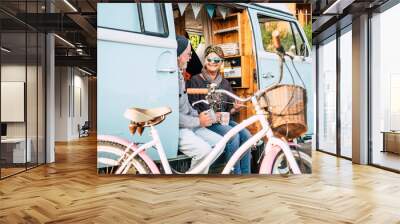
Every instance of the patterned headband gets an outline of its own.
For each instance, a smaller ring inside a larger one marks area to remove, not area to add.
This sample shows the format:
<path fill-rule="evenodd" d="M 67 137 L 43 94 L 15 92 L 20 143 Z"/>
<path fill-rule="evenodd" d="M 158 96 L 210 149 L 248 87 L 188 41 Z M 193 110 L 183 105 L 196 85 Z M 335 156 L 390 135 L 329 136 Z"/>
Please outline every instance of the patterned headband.
<path fill-rule="evenodd" d="M 224 54 L 222 48 L 218 46 L 216 46 L 210 45 L 212 46 L 208 46 L 205 50 L 205 57 L 206 57 L 211 53 L 216 53 L 220 58 L 224 58 Z"/>

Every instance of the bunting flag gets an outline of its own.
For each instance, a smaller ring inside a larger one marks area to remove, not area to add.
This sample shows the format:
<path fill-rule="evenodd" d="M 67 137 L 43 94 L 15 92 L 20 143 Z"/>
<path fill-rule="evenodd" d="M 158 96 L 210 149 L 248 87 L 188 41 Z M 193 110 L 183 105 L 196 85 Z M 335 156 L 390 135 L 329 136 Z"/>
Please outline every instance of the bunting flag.
<path fill-rule="evenodd" d="M 202 5 L 201 3 L 191 3 L 191 4 L 193 11 L 195 20 L 196 18 L 197 20 L 197 17 L 201 9 Z"/>
<path fill-rule="evenodd" d="M 216 9 L 216 5 L 210 4 L 206 4 L 205 7 L 210 18 L 212 18 L 215 10 Z"/>
<path fill-rule="evenodd" d="M 225 19 L 228 11 L 228 8 L 222 6 L 218 6 L 217 9 L 223 18 L 224 19 Z"/>
<path fill-rule="evenodd" d="M 181 16 L 185 13 L 184 12 L 186 9 L 189 3 L 178 3 L 178 6 Z"/>

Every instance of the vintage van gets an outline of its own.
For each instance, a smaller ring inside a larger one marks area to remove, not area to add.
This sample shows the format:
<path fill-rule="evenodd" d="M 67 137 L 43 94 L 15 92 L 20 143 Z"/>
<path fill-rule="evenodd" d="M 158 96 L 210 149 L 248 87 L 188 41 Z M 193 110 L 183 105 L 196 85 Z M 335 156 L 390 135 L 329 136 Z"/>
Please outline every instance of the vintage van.
<path fill-rule="evenodd" d="M 276 9 L 273 4 L 255 4 L 225 3 L 217 5 L 230 9 L 225 17 L 218 15 L 208 16 L 205 4 L 195 20 L 190 5 L 182 15 L 176 3 L 141 3 L 98 3 L 98 49 L 98 134 L 105 135 L 112 135 L 131 139 L 128 129 L 128 120 L 122 116 L 127 107 L 153 108 L 163 106 L 169 106 L 173 111 L 162 124 L 157 126 L 164 147 L 168 158 L 172 159 L 177 157 L 178 151 L 178 73 L 176 47 L 176 34 L 183 35 L 187 32 L 191 38 L 193 46 L 203 42 L 205 46 L 212 44 L 232 45 L 237 46 L 225 59 L 225 65 L 230 63 L 236 66 L 223 68 L 231 71 L 224 76 L 231 82 L 237 95 L 246 96 L 250 95 L 258 89 L 263 89 L 277 82 L 279 75 L 279 57 L 270 49 L 272 29 L 278 29 L 286 36 L 281 37 L 283 47 L 294 56 L 294 64 L 302 79 L 295 75 L 295 69 L 292 63 L 288 62 L 288 69 L 284 67 L 283 82 L 300 84 L 304 82 L 308 97 L 307 110 L 308 134 L 313 135 L 313 98 L 311 52 L 305 33 L 294 16 L 287 12 Z M 252 110 L 243 110 L 235 119 L 239 121 L 252 114 Z M 146 130 L 142 137 L 135 136 L 135 141 L 144 142 L 149 141 L 149 136 Z M 156 156 L 155 152 L 149 152 L 150 156 Z M 249 127 L 253 132 L 257 127 Z"/>

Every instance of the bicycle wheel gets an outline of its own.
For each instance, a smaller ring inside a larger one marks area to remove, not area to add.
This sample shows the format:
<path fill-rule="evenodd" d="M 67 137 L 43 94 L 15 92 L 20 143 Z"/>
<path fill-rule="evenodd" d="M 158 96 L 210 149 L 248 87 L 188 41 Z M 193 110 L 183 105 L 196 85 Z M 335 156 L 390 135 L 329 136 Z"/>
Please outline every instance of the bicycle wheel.
<path fill-rule="evenodd" d="M 127 141 L 123 139 L 118 139 L 114 138 L 112 141 L 110 138 L 104 137 L 99 137 L 97 144 L 98 162 L 98 169 L 103 169 L 108 174 L 116 174 L 116 171 L 121 168 L 122 171 L 121 174 L 151 174 L 155 172 L 153 167 L 153 171 L 148 164 L 143 160 L 142 156 L 138 155 L 134 157 L 130 163 L 126 166 L 122 168 L 120 167 L 121 163 L 119 162 L 120 158 L 124 155 L 125 151 L 129 145 Z M 132 152 L 128 153 L 129 156 Z"/>
<path fill-rule="evenodd" d="M 312 171 L 312 161 L 311 156 L 307 153 L 306 153 L 305 149 L 298 147 L 291 147 L 291 150 L 296 161 L 300 169 L 302 174 L 310 174 Z M 285 156 L 283 152 L 281 150 L 275 158 L 272 165 L 272 169 L 271 173 L 274 174 L 282 174 L 284 175 L 293 173 L 289 167 Z"/>

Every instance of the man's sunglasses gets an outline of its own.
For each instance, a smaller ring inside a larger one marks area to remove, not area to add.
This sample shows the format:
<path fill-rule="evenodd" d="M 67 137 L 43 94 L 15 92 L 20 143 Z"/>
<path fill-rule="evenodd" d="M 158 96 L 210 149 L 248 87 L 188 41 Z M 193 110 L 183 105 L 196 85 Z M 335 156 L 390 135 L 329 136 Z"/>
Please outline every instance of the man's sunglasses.
<path fill-rule="evenodd" d="M 219 58 L 207 58 L 207 61 L 211 63 L 211 62 L 215 63 L 219 63 L 223 61 L 223 59 Z"/>

